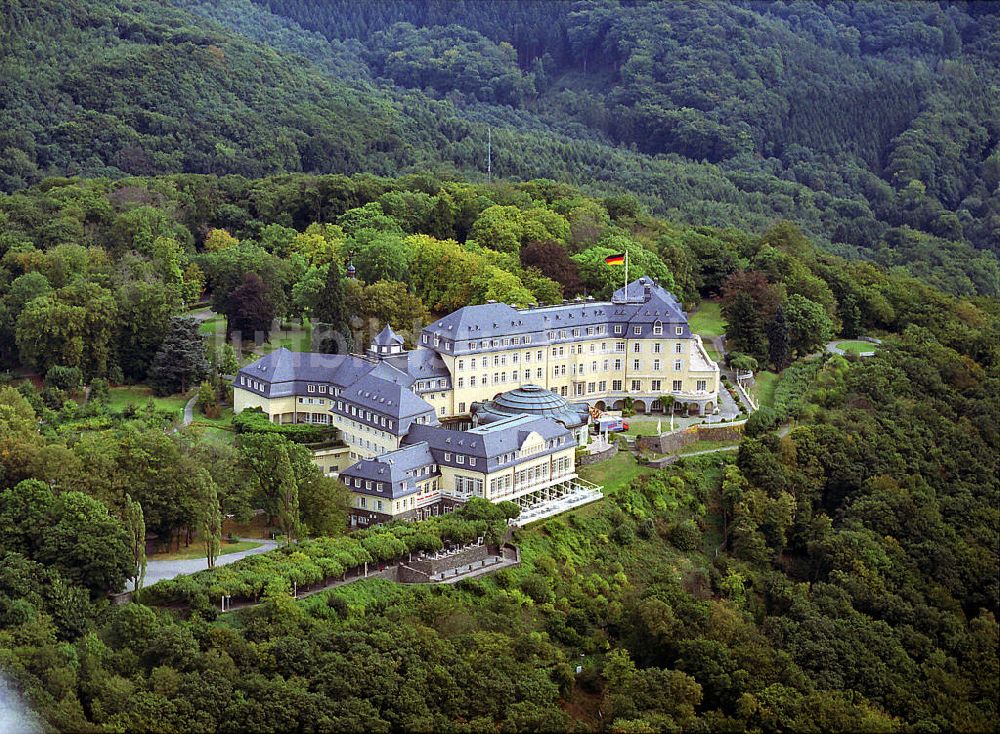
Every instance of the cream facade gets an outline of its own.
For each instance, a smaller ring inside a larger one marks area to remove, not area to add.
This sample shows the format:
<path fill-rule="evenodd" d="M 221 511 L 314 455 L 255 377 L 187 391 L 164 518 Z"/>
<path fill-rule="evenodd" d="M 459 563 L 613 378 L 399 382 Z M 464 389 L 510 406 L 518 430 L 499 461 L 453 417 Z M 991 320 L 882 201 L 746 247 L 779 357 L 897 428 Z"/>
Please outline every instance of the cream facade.
<path fill-rule="evenodd" d="M 395 519 L 414 520 L 446 513 L 477 496 L 492 502 L 511 501 L 526 507 L 536 505 L 541 499 L 563 495 L 574 486 L 576 441 L 571 431 L 549 418 L 517 416 L 463 432 L 428 425 L 411 431 L 400 449 L 356 463 L 341 473 L 340 478 L 352 493 L 352 525 L 363 526 Z"/>

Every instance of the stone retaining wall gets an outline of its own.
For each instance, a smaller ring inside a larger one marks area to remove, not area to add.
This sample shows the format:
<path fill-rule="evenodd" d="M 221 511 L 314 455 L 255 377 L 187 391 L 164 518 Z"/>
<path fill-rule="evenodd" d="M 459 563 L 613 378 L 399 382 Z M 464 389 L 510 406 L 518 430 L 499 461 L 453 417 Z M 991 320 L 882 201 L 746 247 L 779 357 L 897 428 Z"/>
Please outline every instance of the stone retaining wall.
<path fill-rule="evenodd" d="M 733 440 L 739 440 L 743 434 L 745 422 L 721 426 L 705 425 L 695 425 L 678 432 L 656 436 L 641 436 L 637 438 L 637 446 L 639 450 L 645 450 L 663 454 L 674 453 L 700 440 L 724 441 Z"/>
<path fill-rule="evenodd" d="M 499 556 L 499 549 L 495 546 L 482 545 L 472 547 L 446 557 L 434 559 L 415 557 L 405 563 L 406 567 L 415 572 L 429 577 L 442 571 L 480 561 L 492 556 Z"/>
<path fill-rule="evenodd" d="M 577 466 L 585 466 L 590 465 L 604 461 L 613 457 L 618 453 L 617 440 L 604 450 L 595 454 L 583 453 L 577 461 Z"/>

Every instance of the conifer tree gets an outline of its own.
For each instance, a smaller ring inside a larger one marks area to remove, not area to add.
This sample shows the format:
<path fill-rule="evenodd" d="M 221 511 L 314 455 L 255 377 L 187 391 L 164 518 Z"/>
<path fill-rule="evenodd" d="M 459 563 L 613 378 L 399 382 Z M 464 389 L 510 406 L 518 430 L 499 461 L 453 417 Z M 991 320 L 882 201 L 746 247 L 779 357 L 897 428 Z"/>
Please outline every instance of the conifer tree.
<path fill-rule="evenodd" d="M 146 546 L 146 528 L 142 506 L 127 493 L 125 499 L 124 521 L 129 539 L 129 548 L 132 560 L 132 577 L 134 581 L 134 590 L 138 591 L 143 585 L 147 567 Z"/>
<path fill-rule="evenodd" d="M 208 371 L 208 364 L 205 355 L 203 340 L 198 332 L 198 323 L 190 318 L 175 317 L 171 321 L 170 329 L 153 360 L 149 373 L 149 381 L 157 395 L 168 395 L 178 392 L 186 392 L 190 386 L 206 375 Z"/>
<path fill-rule="evenodd" d="M 769 358 L 770 362 L 776 370 L 780 371 L 788 365 L 789 350 L 787 325 L 784 315 L 784 310 L 782 306 L 778 306 L 773 317 L 768 323 L 766 328 Z"/>
<path fill-rule="evenodd" d="M 313 310 L 316 320 L 327 329 L 326 335 L 320 340 L 319 350 L 326 353 L 338 353 L 350 351 L 352 341 L 348 321 L 348 315 L 346 307 L 345 288 L 344 279 L 339 265 L 335 262 L 330 262 L 326 282 Z"/>

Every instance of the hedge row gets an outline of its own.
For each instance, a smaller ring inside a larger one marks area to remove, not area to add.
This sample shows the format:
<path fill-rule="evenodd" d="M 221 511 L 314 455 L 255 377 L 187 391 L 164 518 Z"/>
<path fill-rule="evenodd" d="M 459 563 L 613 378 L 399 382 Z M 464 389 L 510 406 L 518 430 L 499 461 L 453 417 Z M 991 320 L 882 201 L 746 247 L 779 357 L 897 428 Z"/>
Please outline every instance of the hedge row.
<path fill-rule="evenodd" d="M 290 590 L 294 582 L 301 589 L 343 578 L 351 571 L 359 570 L 367 563 L 391 562 L 420 551 L 431 552 L 442 549 L 447 542 L 464 544 L 486 535 L 493 543 L 501 539 L 506 528 L 506 520 L 517 515 L 517 507 L 508 502 L 494 505 L 483 500 L 473 500 L 461 509 L 449 515 L 412 523 L 392 523 L 341 536 L 306 540 L 265 553 L 246 557 L 232 564 L 156 583 L 139 591 L 134 598 L 141 603 L 155 605 L 180 604 L 197 608 L 217 602 L 222 595 L 231 596 L 235 602 L 259 600 L 265 589 L 277 580 Z"/>
<path fill-rule="evenodd" d="M 233 417 L 232 422 L 237 433 L 275 433 L 298 443 L 317 443 L 332 437 L 337 432 L 333 428 L 308 424 L 279 424 L 271 422 L 267 415 L 258 408 L 248 408 Z"/>

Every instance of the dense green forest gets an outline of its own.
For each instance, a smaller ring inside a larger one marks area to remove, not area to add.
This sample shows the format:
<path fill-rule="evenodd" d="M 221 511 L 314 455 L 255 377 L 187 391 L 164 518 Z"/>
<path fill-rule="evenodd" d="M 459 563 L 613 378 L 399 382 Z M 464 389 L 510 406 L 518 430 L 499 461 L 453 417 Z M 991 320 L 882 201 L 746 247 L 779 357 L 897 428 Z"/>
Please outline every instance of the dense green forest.
<path fill-rule="evenodd" d="M 0 551 L 0 672 L 48 730 L 77 732 L 590 731 L 637 734 L 665 731 L 997 731 L 1000 672 L 1000 10 L 989 2 L 708 2 L 404 0 L 0 0 Z M 712 309 L 725 334 L 728 361 L 770 385 L 736 452 L 689 457 L 653 470 L 628 451 L 588 469 L 606 499 L 515 531 L 521 565 L 450 587 L 362 580 L 295 601 L 290 591 L 452 542 L 501 538 L 516 507 L 473 502 L 448 517 L 346 533 L 347 490 L 312 464 L 310 448 L 333 438 L 323 426 L 272 424 L 252 410 L 233 417 L 229 375 L 278 345 L 325 352 L 361 347 L 387 322 L 411 342 L 432 317 L 491 299 L 523 306 L 612 293 L 623 275 L 603 259 L 627 250 L 631 277 L 656 277 L 690 309 Z M 200 549 L 210 567 L 223 549 L 223 522 L 247 523 L 259 513 L 288 545 L 218 568 L 145 587 L 146 550 Z M 827 354 L 826 342 L 867 336 L 882 339 L 873 357 Z M 117 607 L 107 595 L 138 586 L 135 602 Z M 181 426 L 185 402 L 195 398 L 195 422 Z M 247 608 L 219 613 L 222 593 Z M 486 177 L 486 134 L 492 135 L 492 178 Z"/>
<path fill-rule="evenodd" d="M 997 695 L 1000 371 L 1000 308 L 994 297 L 950 295 L 902 271 L 829 254 L 788 221 L 761 232 L 674 223 L 650 214 L 633 195 L 594 197 L 554 180 L 476 184 L 424 174 L 401 177 L 288 175 L 266 178 L 181 174 L 117 179 L 53 179 L 0 198 L 0 311 L 7 385 L 0 388 L 0 518 L 8 531 L 0 541 L 0 666 L 48 727 L 65 731 L 348 731 L 691 730 L 985 731 L 995 728 Z M 288 588 L 339 575 L 357 564 L 501 531 L 506 508 L 472 506 L 445 522 L 392 527 L 344 537 L 345 491 L 312 464 L 305 444 L 324 438 L 317 427 L 279 427 L 243 414 L 222 442 L 195 426 L 179 431 L 163 403 L 120 404 L 118 383 L 142 381 L 164 396 L 198 386 L 202 406 L 231 400 L 224 376 L 237 369 L 240 344 L 208 344 L 184 310 L 206 298 L 234 332 L 267 334 L 274 319 L 326 323 L 360 340 L 385 321 L 405 330 L 439 312 L 493 298 L 527 305 L 615 288 L 602 258 L 625 249 L 636 272 L 659 278 L 690 305 L 709 297 L 720 301 L 733 359 L 781 371 L 771 403 L 753 414 L 736 458 L 692 457 L 660 472 L 640 467 L 628 453 L 605 471 L 606 501 L 516 532 L 523 565 L 455 588 L 416 588 L 366 580 L 294 602 Z M 258 507 L 294 545 L 192 577 L 145 587 L 134 604 L 112 607 L 105 595 L 142 576 L 146 532 L 174 545 L 191 536 L 218 552 L 222 516 L 248 519 Z M 866 333 L 884 338 L 875 357 L 814 356 L 826 339 Z M 216 611 L 221 592 L 263 603 L 231 614 Z"/>
<path fill-rule="evenodd" d="M 990 3 L 813 3 L 443 2 L 345 2 L 146 0 L 121 6 L 90 0 L 3 1 L 0 66 L 7 83 L 0 92 L 0 189 L 12 192 L 52 175 L 124 176 L 178 172 L 233 173 L 254 177 L 285 172 L 394 174 L 429 171 L 484 176 L 486 127 L 493 130 L 493 173 L 507 179 L 550 178 L 577 184 L 598 195 L 632 191 L 652 211 L 679 222 L 763 231 L 780 219 L 791 219 L 826 248 L 908 270 L 955 294 L 1000 292 L 996 253 L 1000 236 L 1000 78 L 1000 15 Z"/>

